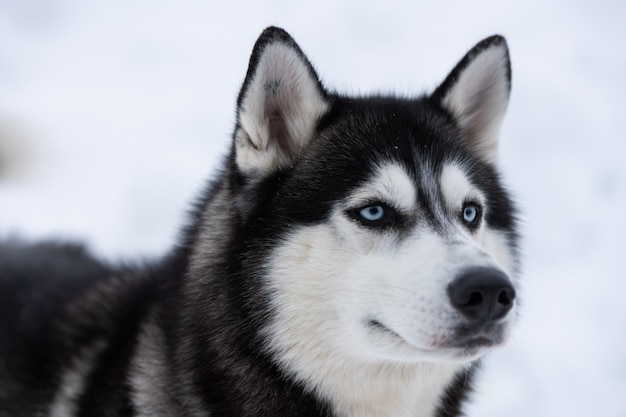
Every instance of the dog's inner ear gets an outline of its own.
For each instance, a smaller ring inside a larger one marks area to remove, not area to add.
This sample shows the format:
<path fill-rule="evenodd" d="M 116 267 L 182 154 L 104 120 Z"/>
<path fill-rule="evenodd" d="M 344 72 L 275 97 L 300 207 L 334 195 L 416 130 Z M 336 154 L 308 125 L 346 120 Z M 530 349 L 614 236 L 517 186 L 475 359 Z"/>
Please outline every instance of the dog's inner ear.
<path fill-rule="evenodd" d="M 481 157 L 490 162 L 494 161 L 497 155 L 499 129 L 509 101 L 511 78 L 510 63 L 507 45 L 504 38 L 496 35 L 482 41 L 469 51 L 440 86 L 433 92 L 433 98 L 452 114 L 461 129 L 463 135 L 469 142 L 471 148 Z"/>
<path fill-rule="evenodd" d="M 248 177 L 262 177 L 291 164 L 309 142 L 319 120 L 327 110 L 326 95 L 312 66 L 293 39 L 280 28 L 268 28 L 262 33 L 255 46 L 251 57 L 247 75 L 238 99 L 237 120 L 237 128 L 235 134 L 236 163 L 240 171 Z"/>

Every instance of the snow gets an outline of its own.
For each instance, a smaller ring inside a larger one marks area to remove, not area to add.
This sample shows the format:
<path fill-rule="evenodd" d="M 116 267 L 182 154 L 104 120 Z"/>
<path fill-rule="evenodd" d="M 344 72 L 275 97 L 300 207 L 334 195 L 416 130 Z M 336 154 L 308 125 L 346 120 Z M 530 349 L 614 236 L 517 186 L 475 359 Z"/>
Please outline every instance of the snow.
<path fill-rule="evenodd" d="M 621 132 L 626 106 L 626 51 L 626 3 L 618 1 L 515 1 L 431 2 L 316 1 L 306 4 L 277 0 L 250 3 L 189 1 L 86 2 L 65 0 L 0 0 L 0 159 L 4 151 L 22 162 L 0 176 L 0 237 L 84 239 L 96 253 L 111 259 L 158 256 L 173 242 L 191 200 L 227 150 L 234 121 L 235 100 L 254 41 L 264 27 L 272 23 L 287 28 L 310 57 L 327 85 L 345 92 L 397 91 L 406 95 L 435 87 L 470 46 L 492 33 L 506 35 L 513 59 L 513 95 L 502 133 L 502 168 L 522 210 L 524 242 L 523 307 L 513 342 L 487 359 L 468 416 L 589 416 L 624 417 L 626 413 L 626 283 L 626 140 Z"/>

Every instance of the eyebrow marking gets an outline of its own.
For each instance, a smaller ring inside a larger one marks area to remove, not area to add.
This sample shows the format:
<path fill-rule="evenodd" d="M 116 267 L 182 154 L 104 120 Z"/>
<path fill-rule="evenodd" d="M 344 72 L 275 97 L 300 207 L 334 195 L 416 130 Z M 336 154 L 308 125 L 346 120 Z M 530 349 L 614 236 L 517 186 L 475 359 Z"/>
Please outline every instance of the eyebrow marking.
<path fill-rule="evenodd" d="M 398 164 L 392 163 L 388 163 L 378 167 L 372 178 L 350 195 L 347 202 L 351 205 L 356 205 L 376 200 L 384 202 L 401 211 L 407 213 L 413 213 L 416 209 L 416 185 L 404 168 Z"/>

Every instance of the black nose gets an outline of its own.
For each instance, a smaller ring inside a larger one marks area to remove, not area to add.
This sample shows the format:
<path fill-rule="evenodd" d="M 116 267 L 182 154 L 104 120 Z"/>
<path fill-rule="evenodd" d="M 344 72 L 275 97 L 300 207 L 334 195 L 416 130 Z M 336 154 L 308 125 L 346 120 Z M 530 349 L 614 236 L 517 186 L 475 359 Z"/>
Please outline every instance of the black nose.
<path fill-rule="evenodd" d="M 512 307 L 516 296 L 514 288 L 506 275 L 498 269 L 481 267 L 469 269 L 456 278 L 448 287 L 448 294 L 453 306 L 469 319 L 473 321 L 494 321 L 505 317 Z"/>

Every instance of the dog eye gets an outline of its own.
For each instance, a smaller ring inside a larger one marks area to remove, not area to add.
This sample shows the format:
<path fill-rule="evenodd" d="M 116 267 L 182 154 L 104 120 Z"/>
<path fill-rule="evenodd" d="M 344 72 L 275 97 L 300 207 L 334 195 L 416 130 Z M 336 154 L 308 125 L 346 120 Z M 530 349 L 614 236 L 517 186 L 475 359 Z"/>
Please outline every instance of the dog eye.
<path fill-rule="evenodd" d="M 374 202 L 366 205 L 347 210 L 346 214 L 350 217 L 359 222 L 362 226 L 376 228 L 394 226 L 397 222 L 401 221 L 401 217 L 395 210 L 383 203 L 379 202 Z"/>
<path fill-rule="evenodd" d="M 379 221 L 383 219 L 385 215 L 385 209 L 380 205 L 371 205 L 361 209 L 359 212 L 359 216 L 364 220 L 368 222 L 375 222 Z"/>
<path fill-rule="evenodd" d="M 346 210 L 345 214 L 359 223 L 364 227 L 380 229 L 399 227 L 407 222 L 409 220 L 403 214 L 397 211 L 392 207 L 382 202 L 371 202 L 369 204 Z"/>
<path fill-rule="evenodd" d="M 474 203 L 465 203 L 462 210 L 462 219 L 468 226 L 472 227 L 476 227 L 480 221 L 481 217 L 481 211 L 480 206 Z"/>

